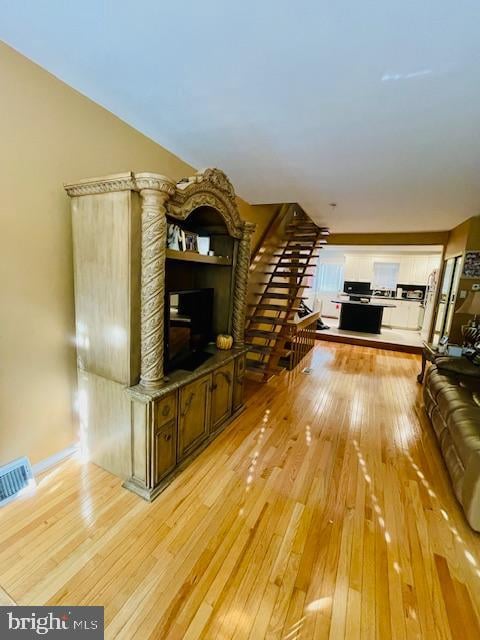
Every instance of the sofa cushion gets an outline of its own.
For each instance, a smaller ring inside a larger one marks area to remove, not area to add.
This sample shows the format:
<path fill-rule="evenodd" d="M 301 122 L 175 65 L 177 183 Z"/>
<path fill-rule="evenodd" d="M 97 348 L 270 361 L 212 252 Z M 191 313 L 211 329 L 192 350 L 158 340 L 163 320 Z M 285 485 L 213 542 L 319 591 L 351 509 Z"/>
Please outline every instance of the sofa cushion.
<path fill-rule="evenodd" d="M 438 406 L 434 405 L 429 414 L 434 430 L 438 439 L 440 439 L 442 433 L 447 427 L 446 423 L 444 418 L 439 410 Z"/>
<path fill-rule="evenodd" d="M 475 402 L 474 398 L 470 390 L 469 390 L 460 386 L 453 387 L 449 386 L 440 391 L 437 396 L 436 399 L 440 411 L 444 417 L 446 419 L 449 414 L 456 409 L 466 407 L 466 408 L 479 406 Z"/>
<path fill-rule="evenodd" d="M 450 413 L 447 418 L 447 427 L 458 454 L 464 466 L 468 464 L 469 457 L 473 451 L 480 451 L 480 408 L 474 406 L 468 407 L 460 408 Z"/>
<path fill-rule="evenodd" d="M 425 409 L 429 417 L 431 418 L 432 413 L 433 409 L 437 406 L 435 400 L 432 396 L 428 387 L 424 386 L 423 392 L 423 396 L 425 407 Z"/>
<path fill-rule="evenodd" d="M 442 373 L 436 368 L 431 368 L 434 369 L 429 376 L 426 383 L 431 395 L 435 400 L 439 392 L 449 387 L 454 388 L 458 386 L 459 382 L 457 377 L 452 374 L 446 375 Z"/>
<path fill-rule="evenodd" d="M 444 356 L 440 356 L 435 359 L 435 363 L 438 369 L 443 373 L 445 372 L 457 374 L 463 376 L 468 376 L 480 378 L 480 367 L 476 366 L 467 359 L 463 357 Z"/>
<path fill-rule="evenodd" d="M 448 470 L 453 486 L 456 497 L 461 503 L 462 499 L 463 482 L 465 471 L 456 449 L 447 428 L 442 433 L 440 441 L 440 444 L 444 460 Z"/>

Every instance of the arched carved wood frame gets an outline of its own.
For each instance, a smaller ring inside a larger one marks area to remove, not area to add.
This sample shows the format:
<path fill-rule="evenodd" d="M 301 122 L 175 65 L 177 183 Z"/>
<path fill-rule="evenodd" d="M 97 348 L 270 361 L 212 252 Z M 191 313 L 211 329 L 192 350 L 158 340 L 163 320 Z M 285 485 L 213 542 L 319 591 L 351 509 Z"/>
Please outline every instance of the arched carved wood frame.
<path fill-rule="evenodd" d="M 177 183 L 175 193 L 166 204 L 167 214 L 180 220 L 186 220 L 195 209 L 205 206 L 215 209 L 221 215 L 230 235 L 238 240 L 242 238 L 244 224 L 240 217 L 233 188 L 227 176 L 221 171 L 217 169 L 208 169 L 190 178 L 184 179 Z"/>

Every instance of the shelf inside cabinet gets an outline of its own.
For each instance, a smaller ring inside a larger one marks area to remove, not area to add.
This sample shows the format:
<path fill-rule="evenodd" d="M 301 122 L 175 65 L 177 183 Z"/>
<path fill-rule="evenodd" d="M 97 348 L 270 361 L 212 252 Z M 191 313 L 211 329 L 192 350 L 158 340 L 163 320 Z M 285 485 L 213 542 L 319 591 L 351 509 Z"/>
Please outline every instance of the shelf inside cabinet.
<path fill-rule="evenodd" d="M 171 249 L 167 249 L 166 254 L 167 259 L 191 262 L 195 262 L 209 264 L 224 265 L 228 266 L 232 265 L 232 259 L 229 257 L 203 255 L 192 251 L 180 251 Z"/>

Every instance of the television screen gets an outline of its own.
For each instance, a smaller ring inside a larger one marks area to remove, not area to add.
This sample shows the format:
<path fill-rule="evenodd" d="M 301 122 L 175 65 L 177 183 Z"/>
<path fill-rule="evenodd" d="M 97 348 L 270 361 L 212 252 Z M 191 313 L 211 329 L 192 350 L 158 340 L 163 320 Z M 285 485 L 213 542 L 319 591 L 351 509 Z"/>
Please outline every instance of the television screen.
<path fill-rule="evenodd" d="M 167 293 L 165 308 L 165 368 L 167 372 L 178 368 L 193 370 L 202 364 L 212 354 L 205 353 L 204 349 L 213 337 L 212 319 L 213 307 L 213 289 L 208 288 L 204 289 L 171 291 Z"/>

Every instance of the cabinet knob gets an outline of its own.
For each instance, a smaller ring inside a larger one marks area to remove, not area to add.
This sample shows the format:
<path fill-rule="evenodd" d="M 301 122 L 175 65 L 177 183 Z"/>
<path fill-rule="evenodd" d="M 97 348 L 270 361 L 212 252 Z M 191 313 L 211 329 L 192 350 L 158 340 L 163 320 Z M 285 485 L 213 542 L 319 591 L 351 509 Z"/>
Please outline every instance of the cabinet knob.
<path fill-rule="evenodd" d="M 167 442 L 171 440 L 172 436 L 170 433 L 166 433 L 168 434 L 164 434 L 164 440 L 167 441 Z"/>

